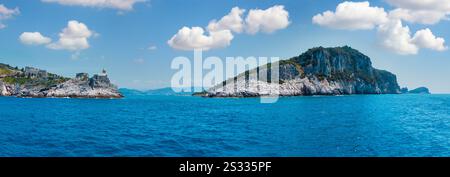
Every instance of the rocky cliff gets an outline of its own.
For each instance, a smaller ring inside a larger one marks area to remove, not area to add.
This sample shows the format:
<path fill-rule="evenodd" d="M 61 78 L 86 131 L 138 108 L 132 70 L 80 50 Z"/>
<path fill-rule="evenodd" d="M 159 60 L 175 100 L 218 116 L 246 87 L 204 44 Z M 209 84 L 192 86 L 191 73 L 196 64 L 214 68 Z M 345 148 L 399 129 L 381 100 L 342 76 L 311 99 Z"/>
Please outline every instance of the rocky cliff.
<path fill-rule="evenodd" d="M 110 81 L 105 72 L 104 73 L 95 75 L 91 78 L 85 73 L 78 73 L 75 78 L 68 78 L 49 73 L 44 70 L 30 67 L 26 67 L 22 69 L 12 67 L 5 64 L 0 64 L 0 96 L 34 97 L 59 97 L 82 98 L 121 98 L 122 96 L 119 92 L 116 86 L 110 83 Z"/>
<path fill-rule="evenodd" d="M 285 96 L 308 95 L 333 95 L 356 94 L 396 94 L 400 93 L 400 88 L 397 82 L 396 76 L 390 72 L 373 68 L 370 58 L 356 50 L 346 46 L 344 47 L 326 48 L 320 47 L 311 49 L 307 51 L 299 56 L 286 60 L 279 61 L 279 83 L 271 82 L 271 79 L 267 79 L 267 82 L 254 79 L 250 79 L 249 74 L 253 72 L 257 73 L 257 77 L 261 79 L 260 73 L 266 73 L 269 77 L 271 72 L 270 68 L 259 67 L 241 74 L 234 78 L 235 84 L 231 85 L 223 83 L 216 86 L 201 94 L 202 96 L 215 97 L 244 97 L 261 96 L 278 95 Z"/>

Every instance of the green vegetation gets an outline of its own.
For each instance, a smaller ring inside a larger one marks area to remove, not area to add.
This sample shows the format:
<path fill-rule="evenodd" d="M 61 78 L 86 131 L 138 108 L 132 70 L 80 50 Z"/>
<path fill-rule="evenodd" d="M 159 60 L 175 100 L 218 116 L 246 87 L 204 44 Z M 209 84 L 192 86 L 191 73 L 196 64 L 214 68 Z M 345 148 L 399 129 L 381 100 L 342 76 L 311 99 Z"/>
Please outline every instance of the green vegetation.
<path fill-rule="evenodd" d="M 289 64 L 294 65 L 294 66 L 298 72 L 300 74 L 301 78 L 305 77 L 304 75 L 304 71 L 302 66 L 299 63 L 292 59 L 288 59 L 290 60 L 281 60 L 280 62 L 280 66 L 283 65 Z"/>
<path fill-rule="evenodd" d="M 39 78 L 31 78 L 19 76 L 8 76 L 2 79 L 5 83 L 13 85 L 16 84 L 20 85 L 37 86 L 49 87 L 52 86 L 62 83 L 68 80 L 68 78 L 61 77 L 57 77 Z"/>
<path fill-rule="evenodd" d="M 0 75 L 8 75 L 13 73 L 14 72 L 9 69 L 4 68 L 0 68 Z"/>
<path fill-rule="evenodd" d="M 8 84 L 17 84 L 22 85 L 26 83 L 30 82 L 31 79 L 23 77 L 14 77 L 8 76 L 4 78 L 3 77 L 3 81 Z"/>
<path fill-rule="evenodd" d="M 222 85 L 225 85 L 227 81 L 231 81 L 233 78 L 234 82 L 237 82 L 238 78 L 240 78 L 244 77 L 246 82 L 250 79 L 250 73 L 252 73 L 256 74 L 257 79 L 258 78 L 260 77 L 259 73 L 262 68 L 266 69 L 267 78 L 265 79 L 268 83 L 272 83 L 270 75 L 271 73 L 271 68 L 273 63 L 268 63 L 266 64 L 253 69 L 251 69 L 237 75 L 236 77 L 228 79 L 222 82 Z M 290 60 L 284 60 L 276 61 L 276 64 L 277 62 L 279 66 L 288 65 L 293 65 L 302 78 L 305 77 L 304 71 L 301 65 L 294 60 L 292 59 L 288 59 Z M 280 79 L 278 83 L 281 84 L 285 83 L 286 82 Z"/>
<path fill-rule="evenodd" d="M 64 82 L 70 79 L 55 74 L 49 73 L 48 72 L 46 77 L 34 77 L 30 78 L 24 75 L 24 69 L 20 69 L 16 67 L 12 67 L 8 65 L 0 63 L 0 76 L 4 77 L 0 79 L 7 84 L 16 85 L 35 86 L 48 87 L 56 85 Z"/>

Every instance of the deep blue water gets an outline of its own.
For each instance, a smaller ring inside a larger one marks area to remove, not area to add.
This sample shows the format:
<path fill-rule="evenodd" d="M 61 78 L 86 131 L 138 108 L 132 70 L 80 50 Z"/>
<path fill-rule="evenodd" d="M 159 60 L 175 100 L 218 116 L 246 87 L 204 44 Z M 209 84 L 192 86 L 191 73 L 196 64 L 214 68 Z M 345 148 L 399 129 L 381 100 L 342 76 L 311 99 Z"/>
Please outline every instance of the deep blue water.
<path fill-rule="evenodd" d="M 130 96 L 124 99 L 114 100 L 90 99 L 35 99 L 0 97 L 0 156 L 7 156 L 450 156 L 450 95 L 372 95 L 350 96 L 292 97 L 281 98 L 276 104 L 260 104 L 258 98 L 235 99 L 216 99 L 185 96 Z"/>

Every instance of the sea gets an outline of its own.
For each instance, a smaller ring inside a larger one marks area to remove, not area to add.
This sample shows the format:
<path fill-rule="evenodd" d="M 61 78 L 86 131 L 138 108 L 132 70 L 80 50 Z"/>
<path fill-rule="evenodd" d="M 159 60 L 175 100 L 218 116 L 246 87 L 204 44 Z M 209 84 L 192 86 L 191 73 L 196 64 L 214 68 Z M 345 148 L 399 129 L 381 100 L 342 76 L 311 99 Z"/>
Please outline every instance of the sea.
<path fill-rule="evenodd" d="M 252 156 L 263 157 L 397 157 L 450 156 L 450 95 L 433 94 L 429 95 L 369 95 L 282 97 L 274 104 L 261 104 L 259 98 L 206 98 L 184 95 L 135 94 L 131 92 L 125 94 L 125 99 L 81 99 L 0 97 L 0 156 L 15 157 L 147 157 L 244 157 Z"/>

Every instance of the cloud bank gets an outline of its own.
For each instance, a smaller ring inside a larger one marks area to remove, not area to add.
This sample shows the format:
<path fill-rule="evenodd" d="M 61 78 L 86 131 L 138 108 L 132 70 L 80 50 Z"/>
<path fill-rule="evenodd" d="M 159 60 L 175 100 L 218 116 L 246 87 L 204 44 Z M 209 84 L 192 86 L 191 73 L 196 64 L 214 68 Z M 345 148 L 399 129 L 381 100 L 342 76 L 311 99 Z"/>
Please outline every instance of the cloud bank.
<path fill-rule="evenodd" d="M 40 45 L 49 44 L 52 40 L 49 38 L 42 35 L 41 33 L 37 32 L 25 32 L 20 35 L 19 39 L 23 44 L 30 45 Z"/>
<path fill-rule="evenodd" d="M 289 14 L 284 8 L 284 6 L 278 5 L 277 5 L 264 10 L 258 9 L 254 9 L 250 10 L 247 17 L 245 21 L 246 23 L 246 31 L 251 34 L 255 34 L 261 31 L 267 33 L 271 33 L 278 30 L 286 28 L 290 23 L 289 18 Z"/>
<path fill-rule="evenodd" d="M 60 50 L 66 50 L 77 51 L 89 48 L 88 38 L 92 37 L 93 32 L 89 30 L 87 26 L 84 24 L 74 20 L 70 20 L 72 21 L 69 21 L 67 27 L 63 29 L 61 33 L 59 33 L 59 39 L 57 42 L 49 44 L 47 47 L 51 49 Z"/>
<path fill-rule="evenodd" d="M 431 24 L 435 24 L 446 18 L 450 11 L 450 0 L 429 0 L 425 1 L 419 0 L 388 0 L 386 1 L 397 8 L 387 13 L 383 8 L 370 6 L 370 2 L 351 2 L 347 1 L 339 4 L 334 12 L 328 11 L 315 15 L 312 19 L 312 23 L 322 26 L 334 29 L 347 30 L 368 30 L 377 28 L 378 40 L 381 46 L 398 54 L 405 55 L 417 54 L 421 48 L 424 48 L 437 51 L 443 51 L 448 49 L 443 38 L 436 37 L 429 28 L 419 30 L 412 35 L 410 28 L 402 23 L 403 20 L 410 23 Z M 448 3 L 442 3 L 442 1 L 448 1 Z"/>
<path fill-rule="evenodd" d="M 168 43 L 172 48 L 182 50 L 191 50 L 196 49 L 207 50 L 215 48 L 222 48 L 230 45 L 231 41 L 234 37 L 230 30 L 210 31 L 208 36 L 206 35 L 204 30 L 200 27 L 194 27 L 190 28 L 188 27 L 184 27 L 178 31 L 178 33 L 173 36 L 168 42 Z"/>
<path fill-rule="evenodd" d="M 313 17 L 313 23 L 331 28 L 338 29 L 358 30 L 359 29 L 372 29 L 378 25 L 382 24 L 388 21 L 387 14 L 383 8 L 375 7 L 371 7 L 368 1 L 364 2 L 343 2 L 337 6 L 335 12 L 330 11 L 326 11 Z"/>
<path fill-rule="evenodd" d="M 90 38 L 93 36 L 94 32 L 89 29 L 84 23 L 79 22 L 75 20 L 72 20 L 67 23 L 67 27 L 64 28 L 59 34 L 59 39 L 52 43 L 50 38 L 44 36 L 38 32 L 25 32 L 20 35 L 19 39 L 23 44 L 30 45 L 46 45 L 47 48 L 55 50 L 59 50 L 80 51 L 86 49 L 90 47 L 88 40 Z"/>
<path fill-rule="evenodd" d="M 212 20 L 209 24 L 207 28 L 209 31 L 213 31 L 230 30 L 237 33 L 241 33 L 244 29 L 244 25 L 243 21 L 242 16 L 245 11 L 245 9 L 241 9 L 238 7 L 234 7 L 229 14 L 223 17 L 218 21 L 216 20 Z"/>
<path fill-rule="evenodd" d="M 288 11 L 284 10 L 284 6 L 277 5 L 264 10 L 258 9 L 251 9 L 244 21 L 244 14 L 247 10 L 236 7 L 232 8 L 230 12 L 219 20 L 211 20 L 205 30 L 201 27 L 183 27 L 168 41 L 168 45 L 175 49 L 182 50 L 192 50 L 197 49 L 208 50 L 218 48 L 223 48 L 229 46 L 234 38 L 233 32 L 236 33 L 240 33 L 255 34 L 259 32 L 270 33 L 286 28 L 290 24 Z"/>

